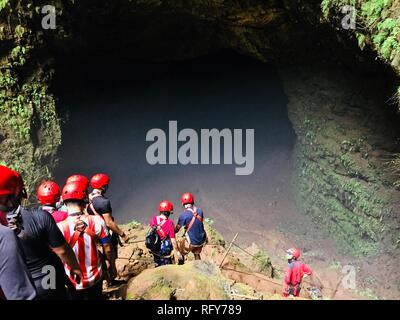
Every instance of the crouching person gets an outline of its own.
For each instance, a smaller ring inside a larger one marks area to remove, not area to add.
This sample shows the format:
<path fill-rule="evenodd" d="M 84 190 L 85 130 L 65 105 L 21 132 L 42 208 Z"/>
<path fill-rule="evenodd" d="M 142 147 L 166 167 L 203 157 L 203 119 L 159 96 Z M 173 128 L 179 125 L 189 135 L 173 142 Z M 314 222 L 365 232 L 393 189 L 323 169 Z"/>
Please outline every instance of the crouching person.
<path fill-rule="evenodd" d="M 192 252 L 196 260 L 202 260 L 200 255 L 204 246 L 206 245 L 207 241 L 207 235 L 205 230 L 203 221 L 204 219 L 203 211 L 201 209 L 194 206 L 194 198 L 192 194 L 188 193 L 184 193 L 181 197 L 181 203 L 185 209 L 179 218 L 175 231 L 177 234 L 182 227 L 186 228 L 185 229 L 185 237 L 179 241 L 178 245 L 181 255 L 185 256 Z M 180 263 L 184 263 L 184 258 L 181 258 Z"/>
<path fill-rule="evenodd" d="M 159 215 L 151 217 L 150 226 L 151 228 L 146 238 L 146 244 L 153 255 L 156 267 L 169 264 L 172 264 L 172 251 L 174 250 L 176 261 L 180 260 L 180 256 L 175 238 L 175 229 L 173 221 L 169 219 L 170 216 L 173 212 L 173 205 L 170 201 L 166 200 L 159 203 Z"/>
<path fill-rule="evenodd" d="M 102 283 L 104 271 L 97 247 L 99 243 L 102 246 L 107 259 L 110 263 L 110 273 L 116 275 L 115 259 L 113 253 L 110 239 L 107 228 L 103 219 L 99 216 L 84 215 L 87 199 L 87 190 L 86 185 L 78 182 L 68 183 L 63 189 L 62 194 L 63 201 L 67 208 L 68 218 L 58 225 L 66 240 L 73 249 L 82 270 L 82 281 L 78 284 L 70 275 L 70 269 L 68 265 L 64 265 L 66 274 L 70 277 L 71 284 L 69 287 L 69 298 L 73 300 L 98 300 L 102 299 Z"/>

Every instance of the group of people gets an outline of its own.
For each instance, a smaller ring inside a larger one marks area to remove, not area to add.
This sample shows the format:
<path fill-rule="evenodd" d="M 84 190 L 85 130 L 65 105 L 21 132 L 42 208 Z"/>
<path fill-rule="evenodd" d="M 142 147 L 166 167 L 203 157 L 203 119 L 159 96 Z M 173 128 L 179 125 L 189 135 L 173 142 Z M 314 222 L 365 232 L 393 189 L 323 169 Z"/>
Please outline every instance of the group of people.
<path fill-rule="evenodd" d="M 146 245 L 153 254 L 156 267 L 172 263 L 172 251 L 174 254 L 175 261 L 180 264 L 184 264 L 185 256 L 192 252 L 196 260 L 201 260 L 200 256 L 202 249 L 207 242 L 207 236 L 204 225 L 204 215 L 202 209 L 195 206 L 194 197 L 191 193 L 184 193 L 181 197 L 181 203 L 184 209 L 178 220 L 176 227 L 170 217 L 174 208 L 172 203 L 167 199 L 159 203 L 159 215 L 152 217 L 150 223 L 151 229 L 146 238 Z M 185 230 L 184 237 L 176 240 L 175 234 L 179 232 L 183 226 Z"/>
<path fill-rule="evenodd" d="M 110 178 L 105 174 L 96 174 L 90 180 L 83 175 L 74 175 L 68 178 L 62 190 L 55 182 L 45 181 L 38 187 L 37 196 L 41 206 L 37 208 L 29 208 L 21 206 L 22 200 L 27 197 L 22 177 L 19 173 L 4 166 L 0 166 L 0 293 L 4 299 L 75 300 L 96 300 L 102 298 L 103 280 L 107 280 L 109 287 L 118 284 L 115 262 L 118 243 L 129 240 L 128 236 L 123 232 L 114 220 L 110 200 L 105 197 Z M 92 191 L 88 192 L 91 185 Z"/>
<path fill-rule="evenodd" d="M 38 187 L 37 196 L 41 207 L 30 208 L 20 205 L 27 194 L 21 174 L 7 167 L 0 165 L 0 299 L 15 300 L 97 300 L 102 299 L 103 279 L 110 287 L 119 284 L 115 261 L 118 256 L 118 245 L 129 241 L 129 237 L 125 234 L 114 220 L 110 200 L 105 196 L 110 180 L 106 174 L 100 173 L 93 176 L 90 180 L 82 175 L 73 175 L 68 178 L 62 190 L 54 181 L 45 181 Z M 159 214 L 151 218 L 149 231 L 146 237 L 146 245 L 153 255 L 156 268 L 174 262 L 183 264 L 187 255 L 191 252 L 197 261 L 201 259 L 200 253 L 207 242 L 203 211 L 195 205 L 194 196 L 189 193 L 185 193 L 180 197 L 184 212 L 180 215 L 176 226 L 171 218 L 174 210 L 173 204 L 166 199 L 159 204 Z M 285 277 L 285 296 L 298 296 L 300 292 L 300 283 L 304 276 L 311 275 L 311 271 L 306 265 L 299 261 L 300 251 L 296 249 L 289 249 L 288 254 L 289 267 Z M 184 227 L 184 235 L 177 240 L 175 236 Z"/>

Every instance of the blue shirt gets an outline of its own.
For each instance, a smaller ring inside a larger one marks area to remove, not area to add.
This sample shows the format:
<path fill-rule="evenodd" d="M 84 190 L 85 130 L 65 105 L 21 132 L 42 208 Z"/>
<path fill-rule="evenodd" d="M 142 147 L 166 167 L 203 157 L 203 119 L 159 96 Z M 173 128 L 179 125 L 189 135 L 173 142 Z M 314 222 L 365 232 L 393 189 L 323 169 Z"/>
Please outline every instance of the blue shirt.
<path fill-rule="evenodd" d="M 204 228 L 204 224 L 201 222 L 196 218 L 195 217 L 195 221 L 188 234 L 192 245 L 199 245 L 203 244 L 206 239 L 206 233 Z M 178 224 L 186 229 L 190 223 L 193 217 L 193 213 L 189 210 L 185 210 L 180 216 L 178 222 Z M 199 208 L 197 208 L 197 214 L 203 218 L 204 219 L 203 211 Z"/>

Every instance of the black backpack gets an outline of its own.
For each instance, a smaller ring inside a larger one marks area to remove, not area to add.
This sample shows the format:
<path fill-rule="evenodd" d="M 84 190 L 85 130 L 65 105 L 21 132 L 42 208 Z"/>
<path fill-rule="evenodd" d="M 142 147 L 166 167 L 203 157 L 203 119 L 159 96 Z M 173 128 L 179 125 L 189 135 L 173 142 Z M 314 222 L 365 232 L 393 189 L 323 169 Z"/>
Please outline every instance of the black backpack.
<path fill-rule="evenodd" d="M 157 231 L 157 227 L 155 226 L 154 226 L 147 232 L 145 240 L 145 244 L 146 246 L 149 250 L 151 252 L 157 253 L 161 251 L 161 240 L 159 235 Z"/>

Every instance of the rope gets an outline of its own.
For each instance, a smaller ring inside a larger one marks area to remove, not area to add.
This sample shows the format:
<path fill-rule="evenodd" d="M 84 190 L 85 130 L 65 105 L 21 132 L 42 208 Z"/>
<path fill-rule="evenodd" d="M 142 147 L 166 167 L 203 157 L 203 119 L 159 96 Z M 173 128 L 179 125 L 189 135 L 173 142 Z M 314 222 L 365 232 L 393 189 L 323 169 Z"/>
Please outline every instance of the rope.
<path fill-rule="evenodd" d="M 273 279 L 268 279 L 261 277 L 254 273 L 249 273 L 229 268 L 222 267 L 222 269 L 236 272 L 254 276 L 263 280 L 266 281 L 276 284 L 282 287 L 283 287 L 282 283 L 271 280 Z M 252 254 L 235 243 L 231 244 L 236 247 L 248 255 L 257 260 L 261 262 L 265 262 L 262 260 L 258 257 Z M 145 242 L 145 240 L 139 240 L 135 241 L 129 241 L 128 244 L 132 244 Z M 220 246 L 220 244 L 218 243 L 208 243 L 204 246 Z M 323 286 L 322 290 L 323 289 L 327 289 L 333 291 L 333 292 L 338 290 L 329 287 Z M 162 256 L 150 252 L 150 253 L 159 257 L 161 257 Z M 172 257 L 172 253 L 171 255 L 161 258 L 168 258 Z M 319 279 L 318 280 L 321 282 Z M 304 281 L 307 282 L 309 281 Z"/>

